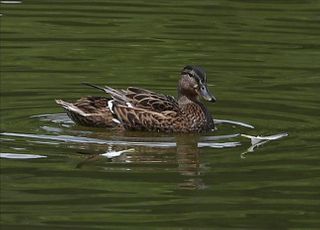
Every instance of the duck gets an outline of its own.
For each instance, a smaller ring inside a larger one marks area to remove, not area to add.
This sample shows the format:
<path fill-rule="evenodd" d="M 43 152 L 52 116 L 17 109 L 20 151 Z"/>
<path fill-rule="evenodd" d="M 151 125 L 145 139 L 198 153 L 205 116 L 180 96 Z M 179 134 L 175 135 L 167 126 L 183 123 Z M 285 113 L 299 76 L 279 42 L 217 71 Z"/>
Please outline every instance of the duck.
<path fill-rule="evenodd" d="M 201 98 L 212 103 L 217 101 L 208 88 L 207 77 L 205 70 L 201 66 L 187 65 L 181 71 L 177 89 L 178 93 L 177 99 L 172 96 L 137 87 L 129 87 L 126 89 L 115 89 L 108 86 L 102 87 L 88 83 L 82 83 L 88 86 L 99 89 L 110 96 L 94 96 L 82 97 L 73 103 L 58 99 L 54 101 L 63 108 L 67 114 L 76 124 L 84 126 L 106 128 L 121 128 L 125 130 L 147 131 L 185 133 L 200 133 L 213 131 L 215 127 L 213 117 L 207 107 L 201 102 Z"/>

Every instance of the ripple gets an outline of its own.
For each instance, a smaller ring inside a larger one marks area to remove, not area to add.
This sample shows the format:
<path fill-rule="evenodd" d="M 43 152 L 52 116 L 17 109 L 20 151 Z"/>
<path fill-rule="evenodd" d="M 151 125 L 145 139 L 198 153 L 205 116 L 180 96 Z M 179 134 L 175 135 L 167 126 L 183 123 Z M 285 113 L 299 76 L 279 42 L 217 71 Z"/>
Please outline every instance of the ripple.
<path fill-rule="evenodd" d="M 0 1 L 1 4 L 19 4 L 22 2 L 20 1 Z"/>
<path fill-rule="evenodd" d="M 95 138 L 83 137 L 67 135 L 56 135 L 58 136 L 50 135 L 27 134 L 23 133 L 7 133 L 5 132 L 0 134 L 0 135 L 5 136 L 15 137 L 19 137 L 35 139 L 39 139 L 59 141 L 65 142 L 94 144 L 109 145 L 133 146 L 155 147 L 160 148 L 171 148 L 177 146 L 176 142 L 169 142 L 147 141 L 134 141 L 108 140 L 104 140 Z M 238 142 L 211 143 L 199 142 L 197 147 L 203 147 L 222 148 L 235 147 L 241 144 Z"/>
<path fill-rule="evenodd" d="M 0 158 L 15 159 L 32 159 L 45 158 L 48 156 L 40 155 L 32 154 L 10 153 L 0 153 Z"/>

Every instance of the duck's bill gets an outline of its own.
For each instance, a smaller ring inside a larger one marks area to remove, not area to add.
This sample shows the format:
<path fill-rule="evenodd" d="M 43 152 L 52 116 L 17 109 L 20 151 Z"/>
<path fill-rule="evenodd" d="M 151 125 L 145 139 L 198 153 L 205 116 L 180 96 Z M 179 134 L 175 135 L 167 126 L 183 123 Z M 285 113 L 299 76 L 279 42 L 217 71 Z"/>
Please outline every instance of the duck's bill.
<path fill-rule="evenodd" d="M 200 93 L 201 97 L 202 97 L 206 100 L 212 102 L 216 102 L 216 98 L 210 93 L 207 87 L 208 86 L 202 86 L 204 87 L 200 88 Z"/>

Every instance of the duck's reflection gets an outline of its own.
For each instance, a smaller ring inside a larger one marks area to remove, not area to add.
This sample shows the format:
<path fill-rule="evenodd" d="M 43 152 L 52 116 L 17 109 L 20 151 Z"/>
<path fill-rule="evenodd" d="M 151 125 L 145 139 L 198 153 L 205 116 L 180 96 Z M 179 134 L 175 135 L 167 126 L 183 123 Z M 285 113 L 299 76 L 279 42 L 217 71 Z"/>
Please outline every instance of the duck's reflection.
<path fill-rule="evenodd" d="M 183 182 L 178 184 L 179 187 L 185 189 L 202 189 L 206 188 L 206 187 L 201 178 L 201 165 L 199 155 L 199 147 L 198 149 L 199 136 L 194 135 L 182 136 L 176 136 L 176 142 L 177 144 L 176 149 L 176 153 L 178 166 L 178 170 L 181 175 L 186 176 Z"/>
<path fill-rule="evenodd" d="M 178 167 L 178 171 L 182 174 L 180 175 L 189 176 L 196 176 L 200 175 L 199 166 L 200 165 L 199 158 L 198 137 L 199 136 L 191 135 L 193 136 L 190 135 L 186 136 L 176 136 L 176 144 L 177 142 L 176 150 Z"/>
<path fill-rule="evenodd" d="M 202 189 L 206 187 L 201 179 L 201 175 L 204 169 L 201 165 L 199 157 L 199 150 L 198 146 L 199 136 L 194 134 L 187 135 L 178 135 L 172 138 L 164 137 L 145 138 L 145 143 L 150 143 L 150 140 L 154 140 L 153 143 L 158 143 L 160 139 L 163 143 L 163 147 L 155 147 L 137 146 L 133 147 L 135 151 L 132 151 L 132 146 L 126 147 L 117 145 L 111 146 L 99 145 L 95 146 L 89 145 L 83 145 L 78 147 L 82 150 L 78 151 L 78 152 L 86 156 L 84 160 L 77 164 L 77 168 L 81 168 L 93 164 L 105 164 L 106 160 L 111 163 L 107 168 L 114 167 L 114 170 L 119 170 L 119 165 L 123 170 L 123 166 L 130 170 L 131 165 L 141 165 L 144 167 L 154 167 L 149 170 L 158 170 L 156 169 L 165 170 L 177 170 L 182 177 L 183 175 L 183 181 L 179 182 L 178 187 L 185 189 Z M 131 142 L 138 140 L 135 138 L 130 138 Z M 139 142 L 143 142 L 143 138 L 139 137 Z"/>

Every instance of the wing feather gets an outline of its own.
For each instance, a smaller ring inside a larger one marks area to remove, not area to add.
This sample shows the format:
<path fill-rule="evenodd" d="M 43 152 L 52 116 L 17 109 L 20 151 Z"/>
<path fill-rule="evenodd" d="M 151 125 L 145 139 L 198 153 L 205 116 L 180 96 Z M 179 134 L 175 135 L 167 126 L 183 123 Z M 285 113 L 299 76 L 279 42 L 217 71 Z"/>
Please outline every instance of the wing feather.
<path fill-rule="evenodd" d="M 87 83 L 85 84 L 101 90 L 110 95 L 118 104 L 125 105 L 130 104 L 137 108 L 144 108 L 144 109 L 156 112 L 160 112 L 168 110 L 172 110 L 178 112 L 179 110 L 179 106 L 177 101 L 174 97 L 167 95 L 158 93 L 148 90 L 140 88 L 129 87 L 125 90 L 123 89 L 119 90 L 106 86 L 104 88 Z"/>
<path fill-rule="evenodd" d="M 142 108 L 132 108 L 122 105 L 115 105 L 114 110 L 115 115 L 124 127 L 125 128 L 131 130 L 136 130 L 159 131 L 172 131 L 173 126 L 174 122 L 178 117 L 177 112 L 171 111 L 167 111 L 163 113 L 165 114 L 159 112 L 147 110 Z"/>

